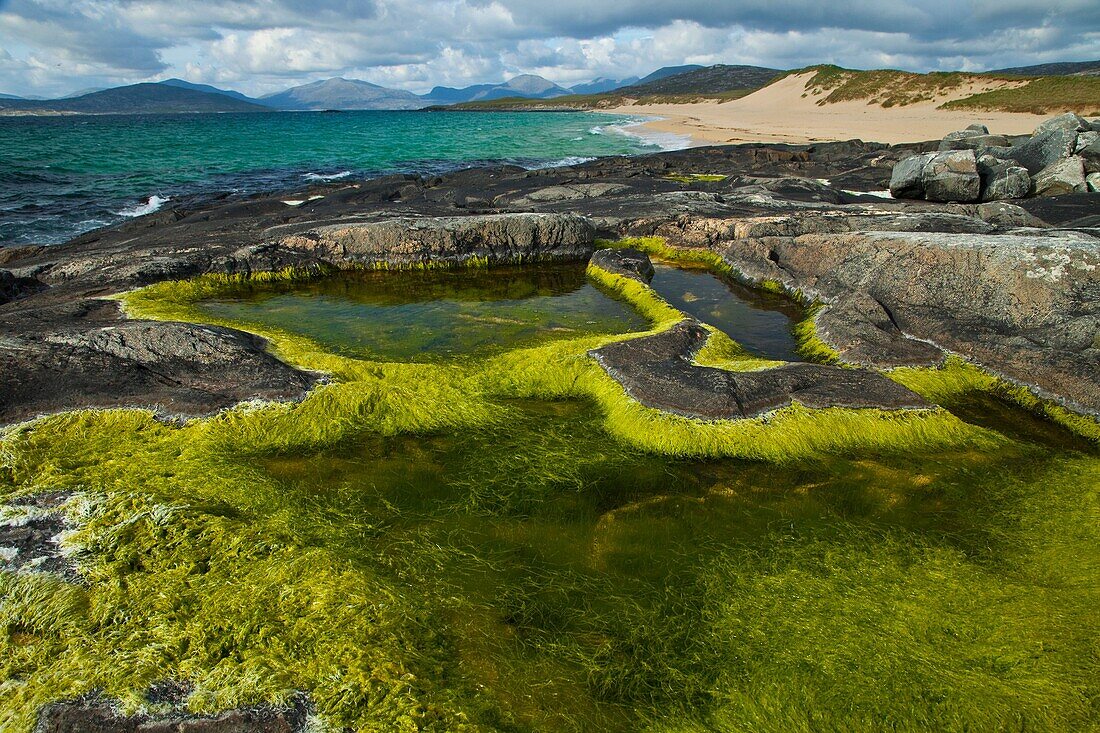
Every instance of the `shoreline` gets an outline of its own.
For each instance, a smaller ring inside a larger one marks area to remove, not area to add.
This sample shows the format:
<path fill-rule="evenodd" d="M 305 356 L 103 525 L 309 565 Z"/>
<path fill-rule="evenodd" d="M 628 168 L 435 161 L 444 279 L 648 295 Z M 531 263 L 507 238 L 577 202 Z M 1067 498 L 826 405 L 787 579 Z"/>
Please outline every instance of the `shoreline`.
<path fill-rule="evenodd" d="M 924 110 L 914 110 L 914 114 L 877 116 L 869 113 L 866 120 L 848 120 L 837 114 L 835 124 L 823 116 L 818 126 L 796 129 L 778 129 L 769 121 L 749 118 L 734 121 L 728 111 L 720 108 L 733 103 L 695 103 L 682 105 L 653 105 L 620 107 L 592 112 L 609 115 L 642 114 L 649 118 L 636 124 L 650 133 L 641 137 L 678 136 L 689 142 L 681 148 L 731 144 L 766 143 L 800 145 L 856 139 L 893 145 L 911 143 L 917 140 L 938 140 L 948 133 L 975 123 L 985 124 L 995 134 L 1017 135 L 1030 134 L 1046 117 L 1039 115 L 989 112 L 921 114 Z"/>
<path fill-rule="evenodd" d="M 953 98 L 970 94 L 975 89 L 959 88 L 949 95 L 903 106 L 885 107 L 862 99 L 823 104 L 807 86 L 804 75 L 789 77 L 744 97 L 727 101 L 707 101 L 677 104 L 628 105 L 590 111 L 603 114 L 653 117 L 641 124 L 656 135 L 679 135 L 690 139 L 692 146 L 751 143 L 810 144 L 858 139 L 891 145 L 941 139 L 945 135 L 974 123 L 985 124 L 994 134 L 1015 135 L 1030 134 L 1047 116 L 1037 114 L 973 110 L 942 110 L 939 106 Z"/>

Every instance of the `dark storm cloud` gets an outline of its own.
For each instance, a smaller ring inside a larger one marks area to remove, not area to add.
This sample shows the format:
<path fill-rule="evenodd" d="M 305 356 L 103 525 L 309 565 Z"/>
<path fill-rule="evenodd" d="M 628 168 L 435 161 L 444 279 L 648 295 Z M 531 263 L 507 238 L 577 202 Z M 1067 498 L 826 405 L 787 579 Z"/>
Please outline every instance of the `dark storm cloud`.
<path fill-rule="evenodd" d="M 363 76 L 377 82 L 421 88 L 431 84 L 494 81 L 519 72 L 536 72 L 566 84 L 597 76 L 641 75 L 660 65 L 686 63 L 749 63 L 788 68 L 824 61 L 859 67 L 891 66 L 924 70 L 946 68 L 982 69 L 1049 61 L 1100 58 L 1100 3 L 1096 0 L 931 0 L 924 2 L 869 0 L 827 3 L 813 0 L 215 0 L 0 0 L 0 90 L 30 92 L 134 81 L 171 74 L 258 91 L 335 74 Z"/>

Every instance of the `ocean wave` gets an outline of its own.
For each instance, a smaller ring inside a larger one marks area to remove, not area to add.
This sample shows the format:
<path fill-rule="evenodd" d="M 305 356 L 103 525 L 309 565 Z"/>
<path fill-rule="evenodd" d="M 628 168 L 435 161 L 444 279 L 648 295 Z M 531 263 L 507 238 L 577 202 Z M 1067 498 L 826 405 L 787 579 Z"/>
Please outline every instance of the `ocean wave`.
<path fill-rule="evenodd" d="M 605 126 L 595 126 L 586 131 L 591 135 L 603 135 L 606 128 Z"/>
<path fill-rule="evenodd" d="M 152 195 L 145 201 L 132 207 L 126 208 L 114 213 L 120 216 L 131 218 L 137 217 L 152 213 L 160 209 L 162 205 L 170 200 L 170 197 L 162 197 L 158 195 Z"/>
<path fill-rule="evenodd" d="M 597 159 L 594 157 L 568 156 L 559 160 L 544 161 L 532 164 L 525 165 L 524 167 L 530 170 L 536 170 L 559 167 L 579 165 Z"/>
<path fill-rule="evenodd" d="M 644 146 L 657 148 L 661 150 L 680 150 L 691 147 L 692 141 L 691 136 L 667 132 L 654 131 L 643 127 L 646 123 L 660 118 L 647 117 L 630 120 L 620 124 L 608 125 L 606 129 L 641 141 Z"/>
<path fill-rule="evenodd" d="M 304 179 L 315 181 L 328 181 L 337 180 L 349 177 L 353 175 L 353 172 L 349 170 L 345 170 L 340 172 L 331 174 L 307 173 L 302 175 Z"/>

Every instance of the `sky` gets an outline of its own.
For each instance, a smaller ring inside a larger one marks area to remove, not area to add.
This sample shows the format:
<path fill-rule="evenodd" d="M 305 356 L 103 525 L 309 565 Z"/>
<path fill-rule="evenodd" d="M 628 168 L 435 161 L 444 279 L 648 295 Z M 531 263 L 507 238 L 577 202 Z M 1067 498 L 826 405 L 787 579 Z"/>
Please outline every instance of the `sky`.
<path fill-rule="evenodd" d="M 901 68 L 909 70 L 982 70 L 1047 62 L 1100 59 L 1100 0 L 196 0 L 0 0 L 0 92 L 55 97 L 81 90 L 178 77 L 258 95 L 337 75 L 422 93 L 438 84 L 452 86 L 501 81 L 521 73 L 536 73 L 565 86 L 600 77 L 642 76 L 664 65 L 730 63 L 789 69 L 830 62 L 853 68 Z"/>

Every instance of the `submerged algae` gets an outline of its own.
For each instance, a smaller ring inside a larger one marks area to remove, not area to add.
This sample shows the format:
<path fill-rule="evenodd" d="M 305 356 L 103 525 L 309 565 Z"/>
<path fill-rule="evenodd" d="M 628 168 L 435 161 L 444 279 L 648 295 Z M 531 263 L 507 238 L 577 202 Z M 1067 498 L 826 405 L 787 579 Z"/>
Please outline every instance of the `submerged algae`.
<path fill-rule="evenodd" d="M 300 404 L 255 406 L 170 428 L 141 411 L 83 412 L 47 418 L 4 435 L 1 495 L 63 489 L 80 492 L 69 506 L 80 529 L 65 543 L 77 553 L 90 584 L 76 587 L 48 577 L 0 573 L 0 616 L 9 631 L 0 641 L 0 723 L 28 730 L 41 703 L 95 689 L 136 707 L 146 686 L 167 676 L 192 682 L 191 706 L 211 710 L 308 691 L 326 721 L 365 730 L 772 730 L 1081 729 L 1096 725 L 1097 629 L 1095 624 L 1099 463 L 1090 446 L 970 425 L 944 411 L 896 416 L 870 411 L 788 409 L 759 420 L 701 423 L 641 408 L 584 356 L 587 350 L 623 336 L 592 336 L 516 350 L 464 364 L 384 364 L 335 355 L 299 334 L 261 327 L 284 359 L 335 375 Z M 229 282 L 158 285 L 127 298 L 133 312 L 202 320 L 197 303 Z M 635 305 L 660 330 L 682 316 L 637 282 L 592 271 L 592 277 Z M 767 366 L 715 333 L 713 353 L 732 369 Z M 961 390 L 923 374 L 908 380 L 928 394 Z M 699 461 L 724 454 L 782 462 Z"/>

